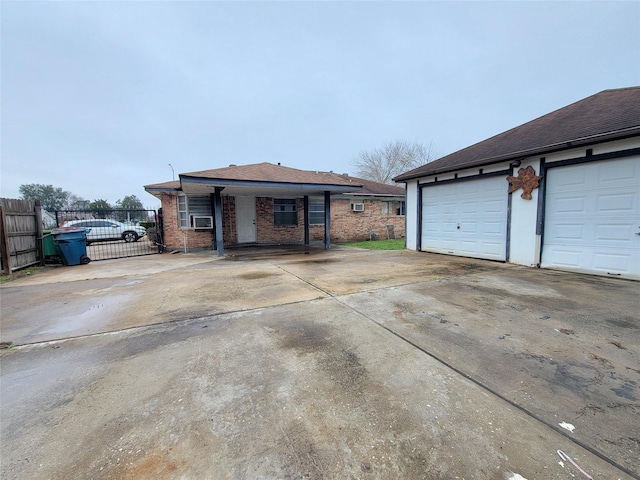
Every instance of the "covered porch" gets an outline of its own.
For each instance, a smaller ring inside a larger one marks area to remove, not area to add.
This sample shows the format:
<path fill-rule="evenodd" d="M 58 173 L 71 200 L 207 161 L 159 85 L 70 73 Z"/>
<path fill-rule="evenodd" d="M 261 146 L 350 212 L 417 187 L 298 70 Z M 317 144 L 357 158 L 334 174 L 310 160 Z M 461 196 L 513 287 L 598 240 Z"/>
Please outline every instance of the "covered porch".
<path fill-rule="evenodd" d="M 146 186 L 146 190 L 161 199 L 164 207 L 169 204 L 166 195 L 173 195 L 176 215 L 179 219 L 176 227 L 185 235 L 204 235 L 209 232 L 210 245 L 220 257 L 225 255 L 225 248 L 232 246 L 294 244 L 307 246 L 321 242 L 326 250 L 330 248 L 331 230 L 331 196 L 361 190 L 362 186 L 348 178 L 328 172 L 304 171 L 267 163 L 263 163 L 180 174 L 178 181 Z M 199 214 L 194 216 L 192 207 L 199 208 Z"/>

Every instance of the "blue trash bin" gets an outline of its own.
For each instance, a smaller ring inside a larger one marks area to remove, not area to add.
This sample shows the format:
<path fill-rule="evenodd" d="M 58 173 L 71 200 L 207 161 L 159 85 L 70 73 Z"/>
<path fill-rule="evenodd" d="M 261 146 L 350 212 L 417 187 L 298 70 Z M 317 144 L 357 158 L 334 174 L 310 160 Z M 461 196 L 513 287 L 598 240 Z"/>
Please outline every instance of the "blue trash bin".
<path fill-rule="evenodd" d="M 51 233 L 53 235 L 56 248 L 65 265 L 72 265 L 87 264 L 91 261 L 87 254 L 86 247 L 87 229 L 83 228 L 65 227 L 53 229 Z"/>

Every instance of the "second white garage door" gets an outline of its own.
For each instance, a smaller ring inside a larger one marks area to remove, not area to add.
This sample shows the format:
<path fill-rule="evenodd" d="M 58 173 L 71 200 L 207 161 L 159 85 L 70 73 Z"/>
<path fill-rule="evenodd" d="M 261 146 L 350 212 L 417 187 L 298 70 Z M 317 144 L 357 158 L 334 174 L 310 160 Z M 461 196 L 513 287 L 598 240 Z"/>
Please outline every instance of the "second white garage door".
<path fill-rule="evenodd" d="M 542 267 L 635 279 L 640 279 L 640 157 L 632 157 L 624 159 L 619 159 L 552 168 L 547 171 L 545 222 L 542 261 Z"/>
<path fill-rule="evenodd" d="M 503 175 L 480 179 L 425 186 L 422 191 L 422 217 L 421 250 L 426 251 L 493 260 L 506 260 L 506 243 L 508 196 L 508 185 Z"/>

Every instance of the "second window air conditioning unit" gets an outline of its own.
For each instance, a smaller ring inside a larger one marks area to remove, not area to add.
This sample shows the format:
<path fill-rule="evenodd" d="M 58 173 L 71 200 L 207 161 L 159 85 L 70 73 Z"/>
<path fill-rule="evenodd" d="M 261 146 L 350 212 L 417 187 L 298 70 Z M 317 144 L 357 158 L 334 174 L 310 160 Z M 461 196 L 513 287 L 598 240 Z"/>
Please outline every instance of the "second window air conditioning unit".
<path fill-rule="evenodd" d="M 195 230 L 202 229 L 208 230 L 213 228 L 213 216 L 200 216 L 192 215 L 192 225 Z"/>
<path fill-rule="evenodd" d="M 351 206 L 351 210 L 354 212 L 363 212 L 365 208 L 363 207 L 365 207 L 364 203 L 352 203 Z"/>

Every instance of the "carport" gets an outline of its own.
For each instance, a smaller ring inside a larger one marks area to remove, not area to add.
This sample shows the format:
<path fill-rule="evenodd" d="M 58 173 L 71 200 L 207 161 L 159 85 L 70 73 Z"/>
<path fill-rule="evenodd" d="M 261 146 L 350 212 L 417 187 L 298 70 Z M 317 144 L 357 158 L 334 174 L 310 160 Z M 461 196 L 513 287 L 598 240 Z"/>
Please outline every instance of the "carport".
<path fill-rule="evenodd" d="M 186 206 L 183 213 L 191 220 L 179 219 L 173 230 L 196 228 L 194 216 L 206 223 L 209 217 L 213 224 L 200 230 L 211 230 L 213 249 L 217 250 L 218 256 L 224 256 L 225 235 L 236 235 L 233 243 L 246 244 L 267 243 L 271 242 L 257 242 L 258 235 L 273 238 L 272 243 L 302 242 L 305 246 L 310 244 L 310 211 L 311 199 L 323 209 L 315 212 L 323 214 L 324 231 L 323 240 L 325 250 L 330 248 L 331 216 L 330 195 L 361 191 L 362 186 L 350 179 L 328 172 L 300 170 L 264 162 L 250 165 L 230 165 L 229 167 L 179 174 L 179 182 L 144 186 L 147 191 L 159 198 L 170 193 L 178 197 L 178 211 L 180 216 L 182 201 Z M 198 199 L 205 214 L 192 215 L 189 208 L 193 199 Z M 303 209 L 302 231 L 298 230 L 298 210 Z M 291 223 L 277 223 L 278 216 L 285 220 L 292 219 Z M 223 197 L 228 198 L 229 202 L 225 204 Z M 302 200 L 299 208 L 298 200 Z"/>

